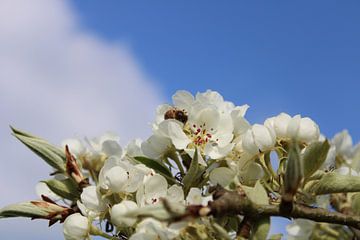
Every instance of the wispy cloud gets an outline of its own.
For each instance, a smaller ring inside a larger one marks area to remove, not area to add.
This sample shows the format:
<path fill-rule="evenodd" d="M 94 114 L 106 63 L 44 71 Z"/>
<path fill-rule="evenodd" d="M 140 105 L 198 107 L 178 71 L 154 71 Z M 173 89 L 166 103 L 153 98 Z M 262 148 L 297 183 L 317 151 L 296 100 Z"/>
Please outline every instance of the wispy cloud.
<path fill-rule="evenodd" d="M 35 196 L 33 188 L 38 180 L 47 178 L 49 168 L 11 137 L 8 125 L 11 124 L 45 137 L 56 143 L 69 136 L 86 134 L 93 136 L 112 129 L 119 134 L 124 142 L 135 137 L 145 137 L 149 132 L 148 122 L 152 121 L 154 108 L 162 99 L 158 89 L 141 68 L 129 48 L 124 44 L 105 41 L 100 37 L 88 32 L 79 25 L 76 14 L 67 1 L 49 0 L 0 0 L 0 124 L 1 146 L 0 189 L 1 193 L 0 206 L 16 201 L 31 199 Z M 6 238 L 19 239 L 25 235 L 29 239 L 62 239 L 62 236 L 45 230 L 47 223 L 35 224 L 24 224 L 24 221 L 12 221 L 10 229 L 7 221 L 0 221 L 0 237 Z"/>

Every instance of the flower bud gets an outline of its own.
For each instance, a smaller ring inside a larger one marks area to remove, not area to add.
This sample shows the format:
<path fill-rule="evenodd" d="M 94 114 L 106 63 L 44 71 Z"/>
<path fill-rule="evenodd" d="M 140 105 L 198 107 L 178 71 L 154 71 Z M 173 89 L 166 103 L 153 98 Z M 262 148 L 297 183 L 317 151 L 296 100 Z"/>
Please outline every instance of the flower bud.
<path fill-rule="evenodd" d="M 90 230 L 90 226 L 89 221 L 86 217 L 82 216 L 80 213 L 76 213 L 67 217 L 63 225 L 63 230 L 64 236 L 66 240 L 83 240 L 87 238 L 89 234 Z"/>
<path fill-rule="evenodd" d="M 318 126 L 314 121 L 307 117 L 303 118 L 299 115 L 294 116 L 289 123 L 288 130 L 288 137 L 296 139 L 301 142 L 310 143 L 310 142 L 318 140 L 320 135 L 319 127 Z"/>
<path fill-rule="evenodd" d="M 275 144 L 275 134 L 272 129 L 269 128 L 263 125 L 255 124 L 249 129 L 247 131 L 244 136 L 242 143 L 243 149 L 247 152 L 254 155 L 262 151 L 270 150 Z"/>
<path fill-rule="evenodd" d="M 136 221 L 136 218 L 126 217 L 123 216 L 130 211 L 135 210 L 139 207 L 137 205 L 135 202 L 127 200 L 125 200 L 120 203 L 113 206 L 110 213 L 111 217 L 111 220 L 114 225 L 118 227 L 125 226 L 129 227 L 133 225 Z"/>
<path fill-rule="evenodd" d="M 263 124 L 269 128 L 273 128 L 275 133 L 278 138 L 283 138 L 287 137 L 287 130 L 290 119 L 291 121 L 291 116 L 285 113 L 280 113 L 279 115 L 275 117 L 269 118 Z"/>
<path fill-rule="evenodd" d="M 303 118 L 299 115 L 292 117 L 285 113 L 280 113 L 278 116 L 269 118 L 264 122 L 264 125 L 272 129 L 275 133 L 277 138 L 284 139 L 295 139 L 300 142 L 310 143 L 310 142 L 319 140 L 320 133 L 318 125 L 314 121 L 307 117 Z"/>

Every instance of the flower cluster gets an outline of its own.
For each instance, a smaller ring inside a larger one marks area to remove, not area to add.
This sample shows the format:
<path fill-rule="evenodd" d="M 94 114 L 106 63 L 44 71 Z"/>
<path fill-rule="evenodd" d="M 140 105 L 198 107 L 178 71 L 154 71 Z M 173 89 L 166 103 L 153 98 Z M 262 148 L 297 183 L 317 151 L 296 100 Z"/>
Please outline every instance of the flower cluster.
<path fill-rule="evenodd" d="M 36 187 L 37 194 L 42 200 L 28 202 L 16 205 L 11 205 L 0 210 L 0 217 L 22 216 L 49 220 L 51 225 L 58 221 L 63 222 L 64 239 L 88 239 L 93 234 L 109 239 L 243 239 L 248 238 L 265 239 L 268 233 L 267 218 L 255 219 L 247 214 L 249 210 L 230 210 L 217 201 L 224 192 L 235 192 L 245 197 L 255 206 L 261 205 L 278 206 L 279 215 L 290 217 L 295 204 L 336 210 L 343 213 L 344 208 L 360 200 L 360 184 L 345 185 L 350 181 L 356 180 L 360 173 L 360 147 L 352 145 L 352 139 L 345 130 L 329 141 L 321 134 L 318 125 L 308 117 L 292 116 L 284 113 L 268 118 L 261 124 L 250 124 L 245 117 L 249 105 L 237 106 L 223 98 L 218 92 L 208 90 L 194 96 L 186 91 L 178 91 L 173 95 L 172 104 L 161 105 L 157 108 L 151 136 L 144 140 L 136 139 L 123 148 L 119 142 L 119 137 L 110 132 L 94 139 L 65 139 L 60 147 L 53 146 L 44 140 L 16 129 L 12 129 L 16 137 L 49 164 L 54 170 L 52 179 L 41 181 Z M 355 234 L 348 229 L 334 224 L 315 223 L 313 216 L 308 219 L 298 219 L 288 226 L 289 239 L 307 239 L 313 236 L 346 233 L 351 237 Z M 219 216 L 219 204 L 225 209 L 224 215 Z M 277 234 L 271 239 L 280 239 Z"/>

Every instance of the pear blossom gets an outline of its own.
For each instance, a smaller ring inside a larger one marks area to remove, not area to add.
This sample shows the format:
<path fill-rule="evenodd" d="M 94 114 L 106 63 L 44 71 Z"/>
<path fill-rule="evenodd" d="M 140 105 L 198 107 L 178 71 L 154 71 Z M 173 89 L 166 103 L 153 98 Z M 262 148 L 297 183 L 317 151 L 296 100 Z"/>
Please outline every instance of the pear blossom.
<path fill-rule="evenodd" d="M 181 203 L 184 199 L 184 194 L 182 188 L 176 185 L 172 185 L 169 189 L 168 184 L 165 178 L 158 174 L 154 174 L 156 175 L 148 176 L 147 178 L 138 190 L 136 194 L 136 201 L 139 206 L 143 206 L 151 204 L 155 204 L 159 203 L 161 198 L 164 198 L 172 202 L 177 202 Z"/>
<path fill-rule="evenodd" d="M 170 153 L 174 151 L 174 148 L 170 138 L 155 133 L 155 134 L 151 135 L 146 141 L 142 142 L 141 146 L 141 150 L 145 156 L 156 160 L 157 159 L 162 159 L 166 158 L 169 154 Z"/>
<path fill-rule="evenodd" d="M 84 188 L 80 197 L 81 201 L 81 202 L 76 203 L 84 215 L 89 216 L 96 216 L 102 212 L 106 210 L 107 206 L 106 207 L 106 203 L 104 200 L 103 201 L 101 196 L 97 190 L 96 186 L 89 186 Z"/>
<path fill-rule="evenodd" d="M 353 144 L 352 139 L 347 130 L 343 130 L 342 132 L 336 134 L 333 138 L 331 142 L 335 145 L 337 154 L 342 156 L 346 158 L 350 158 L 352 154 L 352 150 Z"/>
<path fill-rule="evenodd" d="M 178 236 L 179 232 L 179 230 L 171 228 L 170 228 L 165 224 L 152 218 L 146 218 L 137 225 L 136 229 L 136 233 L 131 236 L 129 240 L 144 240 L 142 239 L 151 240 L 169 240 L 173 239 Z"/>
<path fill-rule="evenodd" d="M 62 147 L 68 146 L 71 153 L 76 156 L 76 158 L 80 160 L 84 168 L 90 170 L 99 171 L 107 158 L 113 156 L 122 157 L 123 151 L 119 143 L 120 138 L 116 134 L 108 132 L 96 138 L 90 140 L 86 138 L 84 142 L 78 139 L 67 139 L 62 142 Z"/>
<path fill-rule="evenodd" d="M 313 141 L 317 141 L 319 139 L 320 133 L 318 125 L 314 121 L 307 117 L 303 118 L 299 115 L 292 117 L 285 113 L 280 113 L 278 116 L 269 118 L 264 122 L 264 125 L 272 129 L 275 133 L 277 138 L 284 139 L 296 139 L 301 142 L 309 143 Z"/>
<path fill-rule="evenodd" d="M 157 110 L 157 116 L 153 128 L 154 134 L 146 141 L 142 145 L 142 149 L 145 155 L 155 157 L 157 159 L 166 157 L 167 153 L 175 149 L 180 150 L 184 150 L 191 155 L 196 147 L 200 149 L 200 153 L 212 159 L 219 159 L 225 157 L 231 151 L 234 146 L 232 142 L 234 137 L 234 133 L 238 135 L 242 134 L 251 126 L 244 117 L 249 105 L 235 106 L 233 103 L 225 101 L 221 95 L 214 91 L 208 90 L 203 93 L 197 93 L 195 97 L 190 93 L 186 91 L 179 91 L 174 94 L 173 99 L 173 106 L 169 105 L 161 105 Z M 172 109 L 179 111 L 186 115 L 186 122 L 181 119 L 177 119 L 177 117 L 167 118 L 167 112 Z M 170 139 L 170 145 L 167 139 Z"/>
<path fill-rule="evenodd" d="M 131 193 L 136 191 L 142 183 L 146 175 L 153 174 L 153 171 L 142 164 L 138 164 L 134 165 L 129 162 L 125 159 L 121 159 L 113 156 L 108 159 L 99 174 L 99 185 L 102 189 L 109 190 L 114 193 L 126 192 Z"/>
<path fill-rule="evenodd" d="M 243 150 L 252 155 L 256 155 L 260 152 L 264 152 L 273 148 L 275 144 L 275 134 L 272 129 L 267 127 L 267 126 L 256 124 L 254 124 L 251 128 L 247 130 L 243 137 L 242 142 L 242 144 Z"/>
<path fill-rule="evenodd" d="M 63 225 L 63 230 L 64 236 L 66 240 L 84 240 L 88 238 L 90 231 L 90 223 L 88 219 L 80 214 L 81 213 L 76 213 L 67 217 Z"/>
<path fill-rule="evenodd" d="M 53 168 L 51 174 L 57 181 L 40 182 L 36 187 L 36 193 L 43 199 L 15 204 L 0 209 L 0 218 L 23 216 L 48 220 L 51 225 L 57 222 L 63 223 L 64 238 L 68 240 L 89 239 L 93 235 L 107 239 L 122 238 L 133 240 L 200 239 L 224 239 L 240 237 L 238 226 L 252 218 L 249 213 L 257 216 L 282 215 L 288 203 L 301 204 L 298 215 L 292 211 L 285 212 L 287 217 L 294 219 L 287 227 L 288 239 L 310 239 L 316 237 L 346 233 L 346 237 L 353 238 L 354 234 L 348 226 L 356 226 L 347 220 L 346 214 L 357 211 L 359 186 L 355 184 L 333 184 L 332 181 L 343 180 L 351 176 L 360 177 L 360 144 L 353 146 L 352 139 L 346 130 L 335 135 L 328 146 L 325 136 L 321 135 L 317 124 L 311 118 L 283 113 L 269 118 L 262 124 L 250 124 L 245 117 L 249 105 L 238 106 L 226 100 L 216 91 L 207 90 L 194 95 L 186 91 L 177 91 L 172 97 L 173 103 L 160 105 L 156 110 L 156 117 L 152 125 L 152 133 L 146 140 L 134 139 L 122 149 L 117 134 L 107 133 L 95 139 L 67 139 L 62 144 L 67 146 L 65 153 L 44 140 L 13 128 L 15 136 Z M 314 153 L 314 163 L 306 164 L 304 169 L 310 174 L 303 174 L 303 185 L 290 191 L 285 190 L 292 184 L 292 174 L 298 172 L 296 167 L 292 169 L 290 153 L 288 145 L 293 138 L 300 143 L 295 153 L 300 160 Z M 259 231 L 251 230 L 251 234 L 265 238 L 268 222 L 259 222 Z M 247 205 L 249 211 L 243 211 L 235 204 L 243 198 L 248 198 L 253 204 Z M 261 205 L 270 209 L 269 214 L 254 208 Z M 350 210 L 336 214 L 343 205 Z M 307 210 L 311 209 L 317 214 L 310 214 Z M 82 176 L 75 181 L 73 176 Z M 300 215 L 306 219 L 295 219 Z M 332 221 L 332 215 L 336 217 L 336 221 Z M 76 159 L 69 155 L 69 151 Z"/>
<path fill-rule="evenodd" d="M 125 148 L 125 155 L 131 157 L 139 156 L 143 156 L 144 155 L 141 149 L 142 141 L 141 139 L 135 139 L 131 141 L 130 141 Z"/>
<path fill-rule="evenodd" d="M 227 167 L 218 167 L 211 171 L 210 174 L 209 179 L 212 184 L 216 185 L 218 184 L 224 187 L 228 186 L 234 179 L 236 174 L 236 172 L 231 169 Z"/>
<path fill-rule="evenodd" d="M 124 200 L 121 203 L 117 204 L 112 207 L 110 212 L 111 218 L 112 223 L 116 226 L 119 227 L 124 226 L 129 227 L 134 225 L 136 221 L 136 218 L 126 217 L 125 216 L 127 212 L 138 209 L 138 206 L 134 201 Z"/>
<path fill-rule="evenodd" d="M 191 188 L 186 198 L 186 204 L 189 205 L 201 205 L 205 206 L 209 203 L 208 202 L 213 200 L 213 199 L 212 195 L 207 196 L 203 196 L 202 193 L 202 191 L 198 188 L 193 188 L 195 187 Z"/>

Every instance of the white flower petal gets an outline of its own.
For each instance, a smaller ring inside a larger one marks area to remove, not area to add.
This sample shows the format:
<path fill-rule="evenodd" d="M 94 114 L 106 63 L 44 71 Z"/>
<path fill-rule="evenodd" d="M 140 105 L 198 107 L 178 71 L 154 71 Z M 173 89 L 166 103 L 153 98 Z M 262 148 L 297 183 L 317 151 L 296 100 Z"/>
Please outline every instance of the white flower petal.
<path fill-rule="evenodd" d="M 172 97 L 173 102 L 175 106 L 175 107 L 181 110 L 184 110 L 189 111 L 194 101 L 194 97 L 193 96 L 190 92 L 183 90 L 178 90 Z"/>
<path fill-rule="evenodd" d="M 297 138 L 300 126 L 301 118 L 301 116 L 299 115 L 295 115 L 289 122 L 287 128 L 287 137 L 292 138 Z"/>
<path fill-rule="evenodd" d="M 125 200 L 120 203 L 115 205 L 111 208 L 110 214 L 111 216 L 111 220 L 114 225 L 118 227 L 130 227 L 134 225 L 137 219 L 136 218 L 124 217 L 129 211 L 132 211 L 138 209 L 138 205 L 135 202 L 127 200 Z"/>
<path fill-rule="evenodd" d="M 284 113 L 280 113 L 279 115 L 274 118 L 273 123 L 274 129 L 277 136 L 277 137 L 281 138 L 288 137 L 287 133 L 289 124 L 290 120 L 291 122 L 291 118 L 288 114 Z"/>
<path fill-rule="evenodd" d="M 121 157 L 122 155 L 122 149 L 118 142 L 113 140 L 105 140 L 102 144 L 102 152 L 103 152 L 108 156 L 116 156 Z"/>
<path fill-rule="evenodd" d="M 214 184 L 215 185 L 219 184 L 220 185 L 223 187 L 225 187 L 229 185 L 233 180 L 235 176 L 235 172 L 232 170 L 226 167 L 221 167 L 217 168 L 212 171 L 211 172 L 209 178 L 210 182 Z"/>
<path fill-rule="evenodd" d="M 181 187 L 177 185 L 172 185 L 167 191 L 167 197 L 166 197 L 169 201 L 174 202 L 180 202 L 184 201 L 184 193 L 182 187 Z"/>
<path fill-rule="evenodd" d="M 224 157 L 230 153 L 234 146 L 234 144 L 233 143 L 226 145 L 223 147 L 217 146 L 215 143 L 214 145 L 210 143 L 206 145 L 204 151 L 205 155 L 209 156 L 212 159 L 219 159 Z"/>

